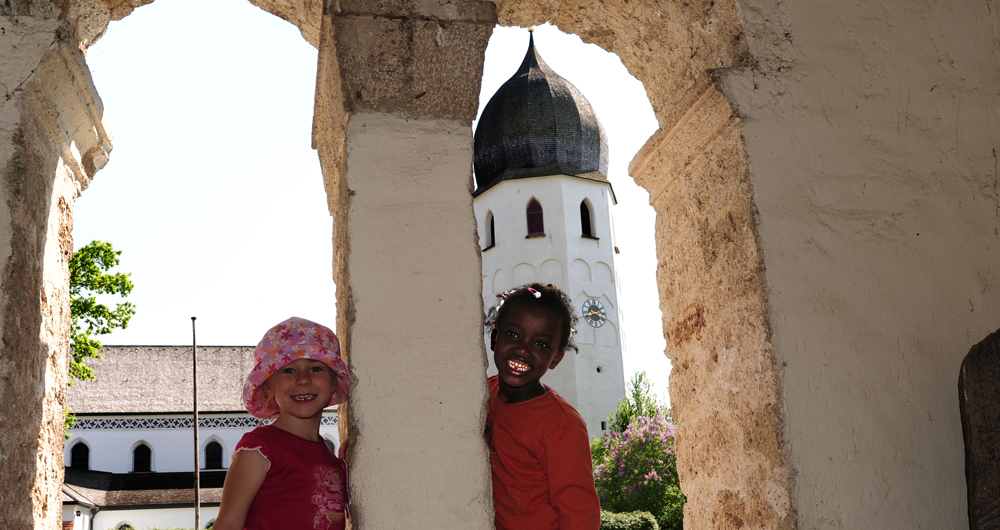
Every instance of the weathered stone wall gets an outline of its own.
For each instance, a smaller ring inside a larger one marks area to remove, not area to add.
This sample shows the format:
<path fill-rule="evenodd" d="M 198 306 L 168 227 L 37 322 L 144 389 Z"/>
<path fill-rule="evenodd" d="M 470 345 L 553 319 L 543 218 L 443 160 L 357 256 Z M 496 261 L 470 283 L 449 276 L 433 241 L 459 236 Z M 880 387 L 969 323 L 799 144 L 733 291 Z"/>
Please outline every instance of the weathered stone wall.
<path fill-rule="evenodd" d="M 496 20 L 492 4 L 478 2 L 369 5 L 363 2 L 342 1 L 324 18 L 321 35 L 314 133 L 334 219 L 335 280 L 338 286 L 338 331 L 356 379 L 348 405 L 341 407 L 341 439 L 350 439 L 352 523 L 360 528 L 492 528 L 492 505 L 488 459 L 482 437 L 486 398 L 480 269 L 477 234 L 471 199 L 472 121 L 475 115 L 485 47 Z"/>
<path fill-rule="evenodd" d="M 69 330 L 68 262 L 72 255 L 72 205 L 95 171 L 105 164 L 110 144 L 100 121 L 101 106 L 68 23 L 31 17 L 0 17 L 0 90 L 4 94 L 0 107 L 0 272 L 0 402 L 6 403 L 0 436 L 0 496 L 4 524 L 11 529 L 54 528 L 60 525 L 62 506 L 59 488 L 62 482 L 63 423 Z"/>
<path fill-rule="evenodd" d="M 901 0 L 843 5 L 788 0 L 674 2 L 498 1 L 501 23 L 527 25 L 548 20 L 616 53 L 645 86 L 662 127 L 633 162 L 632 175 L 649 190 L 657 214 L 658 276 L 673 373 L 672 397 L 680 428 L 682 486 L 690 498 L 685 524 L 692 528 L 960 528 L 967 525 L 955 375 L 964 352 L 994 328 L 1000 312 L 994 249 L 1000 236 L 1000 189 L 997 158 L 1000 26 L 996 1 L 916 4 Z M 295 24 L 320 51 L 314 144 L 319 149 L 335 224 L 338 327 L 359 380 L 343 423 L 356 439 L 353 474 L 358 526 L 489 527 L 488 471 L 480 435 L 485 392 L 480 376 L 485 365 L 477 314 L 481 306 L 475 232 L 470 197 L 471 130 L 484 49 L 495 16 L 487 3 L 332 1 L 306 0 L 252 0 L 254 4 Z M 103 164 L 110 146 L 100 121 L 100 106 L 79 51 L 102 36 L 108 21 L 123 17 L 149 0 L 12 0 L 0 6 L 0 80 L 6 98 L 0 104 L 0 334 L 0 396 L 20 406 L 0 434 L 0 498 L 13 528 L 49 527 L 57 521 L 61 414 L 67 324 L 65 272 L 73 198 Z M 450 489 L 427 490 L 428 470 L 454 464 L 438 478 Z"/>
<path fill-rule="evenodd" d="M 789 476 L 780 436 L 783 411 L 767 316 L 763 265 L 756 232 L 753 193 L 740 124 L 724 96 L 711 86 L 670 131 L 661 131 L 652 137 L 629 168 L 636 181 L 648 190 L 657 215 L 658 282 L 664 319 L 664 331 L 673 368 L 670 379 L 671 402 L 678 425 L 678 468 L 683 489 L 689 500 L 685 512 L 685 528 L 794 528 L 795 519 L 789 487 Z"/>
<path fill-rule="evenodd" d="M 804 1 L 748 0 L 741 2 L 750 48 L 758 65 L 722 74 L 720 85 L 743 121 L 759 220 L 775 353 L 781 370 L 786 413 L 785 437 L 795 477 L 795 499 L 801 528 L 967 528 L 962 439 L 956 385 L 960 364 L 968 349 L 996 328 L 1000 317 L 997 247 L 1000 242 L 1000 194 L 997 157 L 1000 149 L 998 5 L 993 1 L 820 3 Z"/>

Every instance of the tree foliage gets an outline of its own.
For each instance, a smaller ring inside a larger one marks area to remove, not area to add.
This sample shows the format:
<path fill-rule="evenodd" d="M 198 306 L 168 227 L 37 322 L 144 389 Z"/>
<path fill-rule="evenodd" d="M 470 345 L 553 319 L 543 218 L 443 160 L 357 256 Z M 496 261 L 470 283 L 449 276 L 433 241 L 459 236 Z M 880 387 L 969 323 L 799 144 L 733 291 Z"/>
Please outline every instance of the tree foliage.
<path fill-rule="evenodd" d="M 623 433 L 631 422 L 640 416 L 653 417 L 661 407 L 659 402 L 652 390 L 652 385 L 644 371 L 634 374 L 630 381 L 626 397 L 620 401 L 616 410 L 609 419 L 609 431 Z"/>
<path fill-rule="evenodd" d="M 645 512 L 617 513 L 601 510 L 601 523 L 600 530 L 659 530 L 658 523 L 651 513 Z"/>
<path fill-rule="evenodd" d="M 127 328 L 130 319 L 135 313 L 135 306 L 127 300 L 110 307 L 98 301 L 98 295 L 115 295 L 125 299 L 134 288 L 129 274 L 107 272 L 119 264 L 120 251 L 116 251 L 111 243 L 96 240 L 76 250 L 69 264 L 70 276 L 71 317 L 72 321 L 71 337 L 72 355 L 69 367 L 70 378 L 80 380 L 93 379 L 93 370 L 83 362 L 89 357 L 100 358 L 101 343 L 93 337 L 108 334 L 114 330 Z"/>
<path fill-rule="evenodd" d="M 652 385 L 644 371 L 634 374 L 628 385 L 626 396 L 620 400 L 616 409 L 608 419 L 608 433 L 622 433 L 638 416 L 651 417 L 657 414 L 661 407 L 659 402 L 652 390 Z M 607 437 L 594 440 L 591 450 L 595 463 L 605 455 L 604 441 Z"/>
<path fill-rule="evenodd" d="M 682 529 L 683 507 L 686 500 L 680 489 L 674 446 L 676 428 L 668 411 L 663 411 L 644 372 L 640 372 L 629 382 L 629 392 L 609 419 L 609 433 L 602 438 L 595 440 L 592 446 L 596 487 L 604 510 L 619 513 L 640 511 L 653 513 L 661 530 Z"/>

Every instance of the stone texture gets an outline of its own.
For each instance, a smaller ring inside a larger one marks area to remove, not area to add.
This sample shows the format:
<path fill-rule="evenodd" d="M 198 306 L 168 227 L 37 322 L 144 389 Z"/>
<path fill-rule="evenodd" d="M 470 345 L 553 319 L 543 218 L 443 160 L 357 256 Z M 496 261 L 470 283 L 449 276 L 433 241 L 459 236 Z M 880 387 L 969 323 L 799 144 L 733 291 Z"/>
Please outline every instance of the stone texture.
<path fill-rule="evenodd" d="M 478 92 L 469 89 L 482 78 L 483 53 L 497 18 L 491 3 L 477 1 L 449 2 L 372 2 L 343 0 L 337 3 L 340 9 L 333 18 L 333 42 L 341 70 L 342 94 L 347 112 L 384 112 L 410 117 L 427 117 L 472 122 L 478 109 Z"/>
<path fill-rule="evenodd" d="M 631 74 L 643 83 L 662 130 L 669 130 L 712 82 L 709 72 L 714 69 L 749 64 L 751 60 L 736 4 L 730 1 L 700 0 L 677 2 L 638 2 L 626 0 L 502 0 L 497 3 L 498 18 L 503 25 L 529 26 L 549 21 L 565 32 L 578 34 L 586 42 L 593 43 L 618 55 Z"/>
<path fill-rule="evenodd" d="M 0 108 L 0 207 L 0 379 L 0 400 L 7 404 L 0 437 L 0 506 L 4 506 L 4 523 L 11 529 L 50 528 L 57 526 L 62 514 L 59 488 L 62 481 L 63 423 L 69 330 L 68 262 L 72 255 L 72 203 L 96 171 L 105 164 L 111 144 L 100 120 L 101 106 L 68 23 L 25 16 L 0 17 L 0 89 L 5 93 Z"/>
<path fill-rule="evenodd" d="M 968 496 L 968 511 L 971 530 L 1000 530 L 1000 331 L 996 331 L 973 347 L 962 362 L 958 384 L 965 448 L 965 468 Z"/>
<path fill-rule="evenodd" d="M 848 4 L 769 0 L 655 2 L 559 0 L 509 0 L 496 3 L 500 23 L 526 25 L 548 21 L 618 54 L 632 73 L 644 83 L 661 127 L 633 163 L 633 174 L 649 191 L 656 211 L 661 303 L 673 366 L 672 391 L 680 426 L 682 488 L 690 496 L 686 524 L 691 528 L 962 528 L 967 524 L 957 397 L 950 377 L 973 342 L 995 328 L 1000 315 L 1000 282 L 994 261 L 1000 222 L 997 160 L 1000 29 L 994 2 L 911 3 L 901 0 Z M 484 387 L 453 388 L 433 407 L 437 390 L 407 388 L 427 360 L 444 351 L 460 360 L 455 374 L 470 370 L 460 337 L 443 349 L 372 354 L 370 322 L 391 317 L 422 341 L 421 317 L 378 302 L 385 292 L 366 275 L 392 259 L 391 284 L 424 302 L 423 281 L 449 268 L 476 271 L 471 203 L 449 202 L 434 226 L 454 235 L 456 262 L 431 262 L 416 244 L 439 236 L 430 231 L 399 240 L 400 249 L 380 248 L 369 231 L 386 225 L 370 212 L 384 202 L 424 223 L 421 194 L 400 198 L 416 176 L 466 192 L 471 155 L 463 152 L 474 107 L 491 6 L 481 2 L 394 2 L 329 0 L 324 18 L 320 0 L 252 0 L 257 5 L 296 24 L 306 39 L 320 47 L 314 142 L 320 154 L 335 224 L 338 325 L 354 363 L 432 405 L 408 418 L 392 415 L 415 410 L 374 381 L 361 380 L 356 402 L 340 410 L 359 442 L 360 487 L 359 523 L 390 527 L 418 502 L 438 527 L 476 527 L 489 508 L 484 468 L 432 498 L 423 490 L 399 506 L 381 502 L 395 493 L 373 453 L 391 454 L 393 463 L 432 443 L 424 437 L 405 447 L 397 443 L 438 414 L 452 423 L 436 434 L 466 462 L 481 462 L 475 454 Z M 0 4 L 0 78 L 5 98 L 0 104 L 0 334 L 0 394 L 22 400 L 0 434 L 0 505 L 10 508 L 11 528 L 50 527 L 57 513 L 59 399 L 65 350 L 65 258 L 74 196 L 106 159 L 109 144 L 76 47 L 95 43 L 111 20 L 121 18 L 148 0 L 10 0 Z M 432 175 L 410 149 L 427 142 L 448 160 L 446 174 Z M 368 127 L 376 127 L 395 145 L 380 162 Z M 479 293 L 460 281 L 455 309 Z M 479 324 L 457 317 L 455 327 L 477 331 Z M 425 469 L 417 464 L 399 476 L 406 482 Z M 398 429 L 385 433 L 376 424 L 389 418 Z M 713 89 L 713 79 L 732 107 L 724 106 Z M 480 349 L 471 362 L 486 366 Z M 394 374 L 389 358 L 404 360 Z M 373 184 L 372 167 L 386 176 Z"/>
<path fill-rule="evenodd" d="M 657 214 L 656 234 L 659 283 L 667 349 L 673 368 L 670 379 L 671 402 L 678 425 L 678 467 L 682 488 L 688 498 L 685 514 L 685 528 L 794 528 L 795 517 L 790 494 L 790 479 L 781 439 L 783 410 L 768 321 L 763 267 L 754 218 L 753 193 L 740 124 L 723 95 L 710 86 L 670 131 L 658 131 L 636 157 L 629 172 L 648 191 Z"/>
<path fill-rule="evenodd" d="M 341 439 L 350 439 L 352 475 L 353 525 L 362 528 L 492 528 L 492 506 L 488 461 L 481 435 L 487 395 L 484 376 L 486 360 L 482 341 L 480 263 L 471 196 L 472 130 L 485 47 L 493 25 L 491 5 L 471 1 L 454 14 L 468 19 L 451 21 L 438 18 L 450 13 L 436 11 L 466 4 L 340 4 L 343 14 L 325 17 L 322 25 L 313 142 L 319 153 L 334 223 L 334 277 L 337 284 L 338 330 L 349 365 L 357 377 L 349 404 L 340 408 Z"/>
<path fill-rule="evenodd" d="M 785 411 L 784 438 L 789 465 L 794 471 L 794 500 L 800 528 L 965 528 L 968 523 L 960 418 L 954 376 L 971 345 L 995 329 L 1000 318 L 1000 285 L 996 258 L 1000 235 L 1000 200 L 997 166 L 1000 138 L 1000 46 L 996 5 L 991 3 L 961 2 L 917 4 L 901 1 L 843 4 L 792 1 L 748 0 L 739 3 L 755 65 L 717 73 L 720 87 L 742 121 L 753 183 L 776 362 L 780 368 Z"/>

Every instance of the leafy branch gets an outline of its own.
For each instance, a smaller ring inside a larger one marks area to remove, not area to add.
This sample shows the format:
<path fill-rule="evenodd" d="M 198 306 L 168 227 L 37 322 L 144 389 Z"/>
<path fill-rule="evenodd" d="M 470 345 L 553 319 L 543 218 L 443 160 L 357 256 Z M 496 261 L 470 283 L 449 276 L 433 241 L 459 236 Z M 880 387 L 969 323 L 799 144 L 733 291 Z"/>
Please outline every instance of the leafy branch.
<path fill-rule="evenodd" d="M 101 343 L 93 337 L 109 334 L 116 329 L 125 329 L 135 312 L 135 305 L 127 301 L 115 304 L 113 308 L 99 302 L 96 295 L 115 295 L 125 298 L 132 292 L 133 284 L 128 273 L 107 273 L 118 265 L 121 252 L 114 249 L 111 243 L 95 240 L 75 252 L 69 264 L 70 276 L 71 317 L 72 321 L 71 336 L 72 356 L 69 367 L 70 379 L 85 380 L 94 379 L 93 370 L 83 362 L 88 358 L 100 358 Z"/>

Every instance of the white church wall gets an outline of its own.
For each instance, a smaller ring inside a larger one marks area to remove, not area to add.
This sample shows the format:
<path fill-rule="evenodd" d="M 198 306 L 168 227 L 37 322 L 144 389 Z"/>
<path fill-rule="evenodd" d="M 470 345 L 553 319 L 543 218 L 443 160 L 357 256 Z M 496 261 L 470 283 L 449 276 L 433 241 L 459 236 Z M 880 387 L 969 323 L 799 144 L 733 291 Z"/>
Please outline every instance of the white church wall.
<path fill-rule="evenodd" d="M 154 424 L 143 428 L 104 428 L 70 429 L 71 439 L 67 441 L 64 453 L 65 466 L 70 466 L 72 447 L 78 443 L 85 443 L 90 447 L 89 470 L 117 473 L 132 473 L 133 458 L 132 453 L 138 442 L 145 442 L 152 451 L 152 472 L 180 472 L 191 471 L 194 465 L 193 446 L 193 430 L 189 428 L 164 428 L 151 421 L 159 419 L 170 420 L 181 419 L 180 416 L 131 417 L 129 423 L 135 425 Z M 206 462 L 204 449 L 210 441 L 217 440 L 222 446 L 223 468 L 228 468 L 231 463 L 231 455 L 243 434 L 252 430 L 252 426 L 234 427 L 203 427 L 199 428 L 200 464 L 203 470 Z M 320 435 L 334 442 L 335 447 L 339 447 L 339 436 L 337 426 L 333 421 L 324 421 L 329 425 L 320 425 Z M 79 420 L 81 424 L 94 420 L 122 420 L 121 416 L 89 416 Z M 226 416 L 245 420 L 247 414 Z"/>
<path fill-rule="evenodd" d="M 178 528 L 187 529 L 194 528 L 194 507 L 187 508 L 174 508 L 123 510 L 101 510 L 93 516 L 93 530 L 114 530 L 125 522 L 137 530 Z M 219 508 L 215 506 L 202 506 L 200 513 L 201 527 L 206 528 L 218 515 Z"/>

